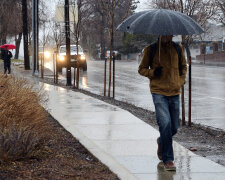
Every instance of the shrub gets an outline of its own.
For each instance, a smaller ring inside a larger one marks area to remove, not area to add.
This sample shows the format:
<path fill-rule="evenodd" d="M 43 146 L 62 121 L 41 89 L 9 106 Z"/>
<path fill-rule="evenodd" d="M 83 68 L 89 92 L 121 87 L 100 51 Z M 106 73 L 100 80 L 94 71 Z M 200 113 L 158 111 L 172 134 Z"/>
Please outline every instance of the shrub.
<path fill-rule="evenodd" d="M 37 151 L 41 148 L 45 139 L 47 131 L 46 129 L 48 126 L 46 122 L 46 113 L 44 109 L 40 106 L 41 101 L 43 101 L 43 95 L 39 92 L 35 92 L 30 84 L 24 79 L 19 79 L 12 76 L 6 78 L 6 77 L 0 74 L 0 160 L 5 161 L 22 159 L 27 158 L 34 156 Z"/>

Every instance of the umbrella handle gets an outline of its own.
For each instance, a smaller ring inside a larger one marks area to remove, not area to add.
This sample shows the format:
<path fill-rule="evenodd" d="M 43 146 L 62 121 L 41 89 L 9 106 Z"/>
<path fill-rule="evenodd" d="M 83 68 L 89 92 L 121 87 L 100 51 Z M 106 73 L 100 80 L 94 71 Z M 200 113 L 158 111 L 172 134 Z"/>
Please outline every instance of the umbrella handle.
<path fill-rule="evenodd" d="M 160 67 L 160 62 L 161 56 L 160 58 L 161 45 L 161 36 L 159 36 L 159 60 L 158 64 Z"/>

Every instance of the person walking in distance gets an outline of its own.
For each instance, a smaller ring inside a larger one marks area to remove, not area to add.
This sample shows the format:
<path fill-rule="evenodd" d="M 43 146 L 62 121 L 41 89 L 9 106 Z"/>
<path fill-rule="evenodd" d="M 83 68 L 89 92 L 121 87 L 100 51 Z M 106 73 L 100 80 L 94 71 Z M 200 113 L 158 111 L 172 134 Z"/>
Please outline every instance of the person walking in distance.
<path fill-rule="evenodd" d="M 11 63 L 12 53 L 9 51 L 7 45 L 4 50 L 3 48 L 2 54 L 2 58 L 4 62 L 4 73 L 5 75 L 8 69 L 8 74 L 12 73 L 11 72 Z"/>
<path fill-rule="evenodd" d="M 172 41 L 173 35 L 169 35 L 167 36 L 161 36 L 158 41 L 145 48 L 142 60 L 139 66 L 138 71 L 140 75 L 147 77 L 150 81 L 150 90 L 152 95 L 155 108 L 157 123 L 159 127 L 160 136 L 157 140 L 158 145 L 158 149 L 157 154 L 159 159 L 163 161 L 165 170 L 171 171 L 175 171 L 176 167 L 174 164 L 174 156 L 172 142 L 173 142 L 172 137 L 176 134 L 180 124 L 179 120 L 180 102 L 179 96 L 181 87 L 185 84 L 185 80 L 187 71 L 187 66 L 183 50 L 180 46 Z"/>

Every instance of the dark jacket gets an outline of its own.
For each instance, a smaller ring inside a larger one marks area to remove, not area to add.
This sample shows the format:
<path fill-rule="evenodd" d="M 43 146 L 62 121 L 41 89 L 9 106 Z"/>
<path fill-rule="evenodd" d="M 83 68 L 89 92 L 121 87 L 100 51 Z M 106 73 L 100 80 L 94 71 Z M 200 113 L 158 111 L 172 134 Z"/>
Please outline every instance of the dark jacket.
<path fill-rule="evenodd" d="M 1 54 L 1 58 L 5 61 L 3 62 L 9 62 L 12 57 L 12 53 L 11 52 L 7 50 L 3 50 Z"/>

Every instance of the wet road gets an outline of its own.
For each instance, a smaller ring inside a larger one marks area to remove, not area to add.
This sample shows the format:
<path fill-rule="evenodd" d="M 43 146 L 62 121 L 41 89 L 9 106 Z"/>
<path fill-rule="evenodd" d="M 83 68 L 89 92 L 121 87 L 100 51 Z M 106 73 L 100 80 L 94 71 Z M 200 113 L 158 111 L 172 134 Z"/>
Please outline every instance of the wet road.
<path fill-rule="evenodd" d="M 200 123 L 209 126 L 225 130 L 225 67 L 202 66 L 198 65 L 193 65 L 192 70 L 192 121 L 196 123 Z M 151 96 L 149 88 L 149 80 L 146 78 L 139 75 L 137 71 L 138 65 L 138 61 L 116 61 L 116 83 L 115 98 L 118 100 L 124 101 L 146 109 L 154 111 L 154 107 Z M 88 61 L 88 68 L 87 72 L 80 71 L 80 88 L 84 89 L 97 94 L 103 95 L 104 75 L 104 61 Z M 188 105 L 188 75 L 187 77 L 187 82 L 185 86 L 185 91 L 186 119 L 187 121 Z M 63 75 L 65 75 L 65 68 L 63 71 Z M 109 67 L 107 63 L 107 71 Z M 62 79 L 66 79 L 62 77 Z M 108 78 L 108 71 L 107 76 Z M 108 95 L 108 89 L 107 92 Z"/>

